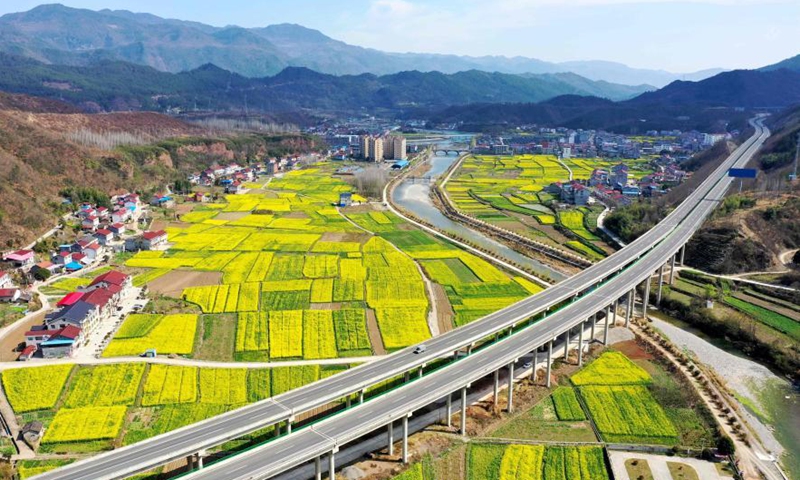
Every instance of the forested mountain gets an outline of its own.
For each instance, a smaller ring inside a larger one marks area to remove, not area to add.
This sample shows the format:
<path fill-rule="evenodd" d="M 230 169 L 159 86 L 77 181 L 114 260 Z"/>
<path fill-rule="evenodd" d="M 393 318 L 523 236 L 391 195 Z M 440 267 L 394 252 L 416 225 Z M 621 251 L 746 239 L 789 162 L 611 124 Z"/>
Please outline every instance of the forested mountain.
<path fill-rule="evenodd" d="M 8 54 L 0 54 L 0 90 L 61 99 L 79 105 L 87 111 L 154 110 L 165 111 L 169 109 L 224 111 L 228 110 L 280 112 L 310 109 L 317 111 L 350 111 L 415 108 L 434 108 L 483 102 L 537 102 L 565 94 L 602 96 L 617 100 L 633 97 L 649 87 L 631 87 L 587 80 L 572 74 L 548 74 L 523 76 L 475 71 L 448 74 L 412 71 L 382 76 L 368 74 L 339 76 L 324 74 L 300 67 L 289 67 L 273 77 L 248 78 L 210 64 L 191 71 L 174 74 L 135 64 L 106 60 L 87 66 L 48 65 L 32 59 Z"/>
<path fill-rule="evenodd" d="M 553 63 L 532 58 L 495 56 L 475 57 L 436 54 L 392 53 L 350 45 L 326 36 L 318 31 L 291 24 L 272 25 L 263 28 L 215 27 L 195 22 L 165 19 L 153 15 L 109 10 L 96 11 L 71 8 L 60 5 L 43 5 L 26 12 L 8 14 L 0 17 L 0 51 L 26 56 L 50 64 L 89 65 L 102 60 L 124 61 L 175 73 L 194 69 L 209 63 L 247 77 L 273 76 L 287 67 L 297 66 L 335 75 L 356 75 L 364 73 L 383 75 L 412 70 L 452 73 L 471 70 L 516 74 L 529 73 L 541 74 L 571 72 L 590 79 L 629 85 L 647 84 L 661 87 L 676 79 L 698 80 L 720 72 L 714 69 L 685 74 L 677 74 L 664 71 L 631 68 L 619 63 L 598 61 L 584 61 Z"/>

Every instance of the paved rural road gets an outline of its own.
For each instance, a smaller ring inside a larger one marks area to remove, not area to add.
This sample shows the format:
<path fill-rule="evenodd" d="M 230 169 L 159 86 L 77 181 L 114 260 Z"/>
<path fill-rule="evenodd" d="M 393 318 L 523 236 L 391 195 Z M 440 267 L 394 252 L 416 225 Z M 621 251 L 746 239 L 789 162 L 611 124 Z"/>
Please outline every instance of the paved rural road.
<path fill-rule="evenodd" d="M 720 167 L 662 222 L 624 249 L 574 276 L 536 295 L 427 342 L 427 352 L 415 355 L 411 347 L 321 381 L 186 427 L 37 476 L 39 480 L 107 479 L 121 478 L 196 452 L 238 436 L 293 417 L 295 412 L 308 411 L 437 359 L 450 356 L 454 351 L 514 325 L 565 300 L 573 301 L 543 320 L 477 352 L 395 390 L 269 443 L 208 467 L 184 478 L 233 479 L 266 478 L 312 459 L 460 389 L 465 383 L 477 380 L 544 344 L 624 295 L 658 268 L 685 243 L 722 198 L 730 182 L 725 176 L 729 167 L 745 165 L 770 133 L 758 123 L 755 135 L 734 152 Z M 579 298 L 577 294 L 595 286 L 597 282 L 613 275 L 612 279 Z"/>

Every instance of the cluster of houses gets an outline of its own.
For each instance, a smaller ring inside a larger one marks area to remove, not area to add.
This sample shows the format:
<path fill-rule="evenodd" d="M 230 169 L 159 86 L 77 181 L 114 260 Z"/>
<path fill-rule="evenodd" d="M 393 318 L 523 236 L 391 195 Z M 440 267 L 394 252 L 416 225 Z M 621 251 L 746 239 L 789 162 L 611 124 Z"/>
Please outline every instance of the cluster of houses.
<path fill-rule="evenodd" d="M 112 197 L 112 207 L 97 206 L 86 203 L 81 204 L 76 214 L 81 223 L 82 230 L 92 232 L 102 229 L 109 230 L 116 234 L 121 235 L 125 228 L 124 223 L 130 220 L 140 206 L 140 199 L 138 194 L 134 193 L 128 193 Z"/>
<path fill-rule="evenodd" d="M 111 317 L 121 304 L 122 300 L 130 296 L 132 292 L 132 277 L 115 270 L 111 270 L 93 279 L 90 284 L 64 296 L 57 304 L 57 309 L 46 315 L 43 324 L 34 327 L 24 334 L 26 345 L 18 359 L 28 360 L 38 353 L 44 358 L 58 358 L 71 356 L 74 351 L 99 323 Z"/>
<path fill-rule="evenodd" d="M 594 170 L 587 181 L 556 182 L 547 187 L 545 191 L 556 196 L 564 203 L 581 206 L 589 203 L 592 194 L 603 201 L 619 205 L 627 205 L 640 196 L 650 197 L 661 193 L 665 186 L 674 186 L 684 181 L 687 176 L 687 172 L 681 170 L 676 162 L 664 161 L 662 156 L 662 163 L 655 162 L 656 171 L 636 181 L 631 180 L 629 167 L 624 163 L 616 164 L 609 170 L 599 168 Z"/>
<path fill-rule="evenodd" d="M 650 131 L 644 136 L 631 136 L 602 131 L 560 128 L 550 128 L 529 125 L 517 127 L 516 131 L 507 136 L 499 137 L 489 135 L 477 137 L 473 152 L 483 154 L 507 155 L 517 153 L 525 153 L 559 155 L 565 158 L 575 157 L 590 158 L 600 157 L 607 158 L 623 158 L 636 159 L 646 155 L 674 154 L 684 160 L 694 153 L 701 151 L 737 133 L 725 134 L 711 134 L 694 131 L 683 132 L 679 130 Z"/>
<path fill-rule="evenodd" d="M 267 159 L 263 162 L 246 166 L 242 166 L 234 162 L 227 165 L 214 164 L 202 172 L 196 172 L 189 175 L 187 179 L 191 184 L 205 186 L 219 185 L 225 188 L 225 193 L 233 194 L 244 193 L 242 185 L 246 182 L 254 181 L 258 176 L 269 175 L 274 175 L 279 172 L 294 169 L 299 163 L 299 157 Z"/>

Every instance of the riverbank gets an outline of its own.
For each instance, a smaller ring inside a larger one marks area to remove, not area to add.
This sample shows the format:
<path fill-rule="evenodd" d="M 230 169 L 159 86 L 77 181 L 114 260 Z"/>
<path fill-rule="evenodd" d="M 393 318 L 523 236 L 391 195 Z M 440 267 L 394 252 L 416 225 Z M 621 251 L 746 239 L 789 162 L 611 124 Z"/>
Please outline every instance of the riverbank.
<path fill-rule="evenodd" d="M 789 477 L 793 479 L 800 479 L 800 397 L 789 382 L 775 374 L 766 367 L 743 356 L 734 354 L 698 336 L 662 319 L 651 317 L 654 326 L 662 332 L 675 344 L 688 351 L 701 363 L 713 370 L 740 404 L 740 412 L 766 449 L 779 459 Z"/>

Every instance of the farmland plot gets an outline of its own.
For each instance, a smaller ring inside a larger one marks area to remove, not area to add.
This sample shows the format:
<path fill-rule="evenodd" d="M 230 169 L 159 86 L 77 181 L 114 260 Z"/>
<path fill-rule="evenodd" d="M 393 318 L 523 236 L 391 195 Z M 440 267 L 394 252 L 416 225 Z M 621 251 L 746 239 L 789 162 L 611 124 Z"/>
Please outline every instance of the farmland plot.
<path fill-rule="evenodd" d="M 112 364 L 79 368 L 72 382 L 64 404 L 65 408 L 91 407 L 121 405 L 132 405 L 135 401 L 141 378 L 144 372 L 145 364 Z"/>
<path fill-rule="evenodd" d="M 122 427 L 127 408 L 123 406 L 112 406 L 108 407 L 90 407 L 70 409 L 59 409 L 42 440 L 43 444 L 63 443 L 110 439 L 116 438 Z"/>
<path fill-rule="evenodd" d="M 199 402 L 205 403 L 224 405 L 238 405 L 246 403 L 248 398 L 247 387 L 247 370 L 242 368 L 202 368 L 200 371 L 199 383 L 200 381 L 200 391 Z"/>
<path fill-rule="evenodd" d="M 156 349 L 158 353 L 191 354 L 193 349 L 198 318 L 195 314 L 174 314 L 164 316 L 145 336 L 130 338 L 112 339 L 103 354 L 104 357 L 139 355 L 148 349 Z"/>
<path fill-rule="evenodd" d="M 184 403 L 192 403 L 196 401 L 197 397 L 198 368 L 155 364 L 150 367 L 143 389 L 142 406 Z"/>
<path fill-rule="evenodd" d="M 57 401 L 72 370 L 72 365 L 54 365 L 40 367 L 20 369 L 10 369 L 2 372 L 2 382 L 5 393 L 12 407 L 16 413 L 20 413 L 53 408 Z"/>

